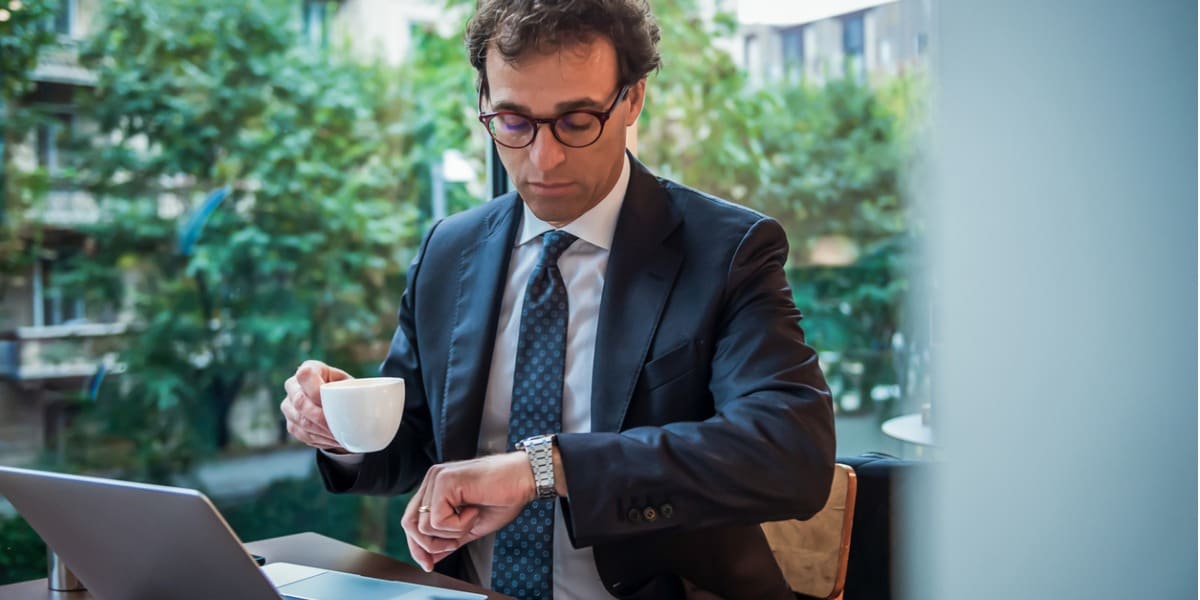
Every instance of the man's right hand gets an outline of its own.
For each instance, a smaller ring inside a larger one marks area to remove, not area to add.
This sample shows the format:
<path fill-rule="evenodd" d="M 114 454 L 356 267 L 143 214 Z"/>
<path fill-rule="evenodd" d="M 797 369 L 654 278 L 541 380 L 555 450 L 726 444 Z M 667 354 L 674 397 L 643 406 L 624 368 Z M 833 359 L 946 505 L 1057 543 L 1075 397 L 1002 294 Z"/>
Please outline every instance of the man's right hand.
<path fill-rule="evenodd" d="M 335 439 L 327 424 L 321 403 L 320 388 L 323 383 L 353 378 L 346 372 L 316 360 L 308 360 L 301 364 L 294 375 L 286 380 L 284 387 L 287 394 L 280 407 L 287 422 L 287 430 L 293 437 L 310 446 L 339 453 L 346 452 Z"/>

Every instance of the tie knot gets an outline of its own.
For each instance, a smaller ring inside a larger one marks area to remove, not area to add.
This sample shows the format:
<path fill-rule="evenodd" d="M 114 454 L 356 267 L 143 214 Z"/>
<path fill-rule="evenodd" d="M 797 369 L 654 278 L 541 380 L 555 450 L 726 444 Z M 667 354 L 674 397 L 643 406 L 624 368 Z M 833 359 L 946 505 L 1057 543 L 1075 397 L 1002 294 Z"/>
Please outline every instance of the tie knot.
<path fill-rule="evenodd" d="M 548 261 L 552 264 L 556 264 L 558 259 L 561 255 L 577 238 L 571 234 L 560 230 L 552 230 L 543 234 L 543 254 L 544 260 Z"/>

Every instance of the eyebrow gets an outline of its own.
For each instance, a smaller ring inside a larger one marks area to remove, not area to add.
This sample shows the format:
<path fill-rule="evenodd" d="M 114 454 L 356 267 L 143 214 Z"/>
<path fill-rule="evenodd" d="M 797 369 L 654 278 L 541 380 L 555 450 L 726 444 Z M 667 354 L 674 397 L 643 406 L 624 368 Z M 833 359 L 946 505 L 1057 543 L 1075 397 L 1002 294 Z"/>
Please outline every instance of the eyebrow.
<path fill-rule="evenodd" d="M 589 98 L 580 98 L 558 103 L 555 106 L 555 110 L 559 114 L 576 110 L 586 109 L 603 110 L 607 107 L 602 106 L 600 102 Z M 492 102 L 493 111 L 508 111 L 529 114 L 530 112 L 529 108 L 523 105 L 509 101 L 502 101 L 498 102 Z"/>

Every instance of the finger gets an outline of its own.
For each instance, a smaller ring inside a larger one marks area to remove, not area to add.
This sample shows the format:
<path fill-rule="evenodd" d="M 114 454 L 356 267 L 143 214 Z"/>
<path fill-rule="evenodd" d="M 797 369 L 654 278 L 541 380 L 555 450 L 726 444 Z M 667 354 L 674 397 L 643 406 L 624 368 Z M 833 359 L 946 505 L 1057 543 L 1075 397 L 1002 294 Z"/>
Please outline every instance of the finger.
<path fill-rule="evenodd" d="M 280 410 L 289 426 L 294 426 L 298 429 L 302 429 L 300 415 L 296 408 L 292 397 L 290 396 L 280 403 Z"/>
<path fill-rule="evenodd" d="M 285 399 L 279 407 L 285 418 L 288 432 L 298 440 L 308 445 L 325 449 L 340 448 L 341 444 L 330 434 L 326 434 L 319 430 L 314 430 L 303 416 L 299 414 L 290 399 Z"/>
<path fill-rule="evenodd" d="M 353 376 L 341 369 L 332 366 L 326 365 L 326 369 L 323 374 L 324 380 L 327 382 L 339 381 L 353 378 Z"/>
<path fill-rule="evenodd" d="M 319 406 L 320 390 L 320 386 L 326 382 L 324 376 L 324 364 L 317 361 L 307 361 L 298 368 L 295 376 L 303 396 L 310 399 Z"/>
<path fill-rule="evenodd" d="M 423 498 L 425 488 L 427 484 L 428 476 L 428 472 L 425 478 L 414 492 L 407 505 L 402 516 L 402 525 L 407 532 L 410 526 L 415 530 L 417 522 L 418 509 Z"/>
<path fill-rule="evenodd" d="M 431 555 L 442 553 L 447 553 L 456 551 L 460 546 L 458 538 L 444 538 L 422 534 L 418 531 L 409 534 L 409 538 L 413 541 L 427 553 Z"/>
<path fill-rule="evenodd" d="M 428 518 L 421 521 L 421 532 L 427 535 L 450 539 L 458 539 L 467 533 L 468 528 L 463 526 L 460 514 L 461 492 L 455 472 L 451 469 L 438 471 L 436 478 L 432 478 L 431 485 L 424 499 L 425 505 L 429 507 Z"/>
<path fill-rule="evenodd" d="M 331 438 L 334 437 L 323 411 L 323 409 L 309 401 L 301 400 L 297 409 L 300 424 L 306 429 L 320 435 Z"/>
<path fill-rule="evenodd" d="M 453 540 L 462 536 L 463 532 L 456 527 L 456 522 L 452 519 L 456 514 L 458 509 L 454 502 L 454 496 L 448 497 L 447 494 L 453 494 L 456 478 L 453 470 L 437 464 L 427 472 L 425 482 L 425 492 L 422 499 L 422 506 L 427 507 L 427 511 L 418 514 L 418 531 L 424 535 L 439 538 Z M 430 548 L 435 551 L 441 548 Z"/>
<path fill-rule="evenodd" d="M 410 537 L 429 554 L 456 550 L 459 545 L 455 539 L 461 536 L 455 534 L 443 534 L 436 532 L 430 532 L 429 521 L 430 513 L 419 510 L 429 505 L 431 501 L 430 490 L 441 469 L 438 465 L 431 467 L 421 485 L 414 494 L 407 507 L 401 524 Z"/>
<path fill-rule="evenodd" d="M 287 424 L 287 429 L 290 434 L 298 440 L 310 446 L 322 449 L 342 449 L 341 444 L 335 439 L 313 434 L 305 430 L 301 426 L 289 421 Z"/>
<path fill-rule="evenodd" d="M 423 549 L 415 540 L 413 535 L 409 534 L 406 539 L 410 554 L 418 565 L 427 573 L 431 571 L 434 563 L 434 557 Z"/>
<path fill-rule="evenodd" d="M 301 363 L 297 369 L 297 373 L 301 370 L 311 370 L 323 375 L 330 366 L 320 360 L 308 359 Z"/>
<path fill-rule="evenodd" d="M 312 360 L 307 360 L 298 368 L 295 376 L 304 393 L 316 406 L 321 406 L 320 386 L 325 383 L 354 378 L 343 370 L 328 365 L 320 361 Z"/>
<path fill-rule="evenodd" d="M 321 434 L 328 437 L 332 436 L 320 405 L 312 401 L 305 391 L 298 378 L 299 370 L 298 375 L 288 378 L 285 382 L 284 387 L 287 394 L 284 404 L 290 404 L 295 410 L 294 416 L 289 416 L 289 419 L 308 428 L 311 427 Z M 304 418 L 312 421 L 312 425 L 304 424 Z"/>
<path fill-rule="evenodd" d="M 311 446 L 318 447 L 324 449 L 343 449 L 341 443 L 336 440 L 336 439 L 315 434 L 308 433 L 306 443 Z"/>
<path fill-rule="evenodd" d="M 428 473 L 425 479 L 414 493 L 405 509 L 401 523 L 406 535 L 406 539 L 411 555 L 423 570 L 430 572 L 435 562 L 433 554 L 426 548 L 425 543 L 427 543 L 417 529 L 419 513 L 418 509 L 421 505 L 428 479 Z"/>
<path fill-rule="evenodd" d="M 336 381 L 353 378 L 347 372 L 318 360 L 310 359 L 305 361 L 298 367 L 298 371 L 301 369 L 306 369 L 314 372 L 325 382 Z"/>
<path fill-rule="evenodd" d="M 471 528 L 479 518 L 480 514 L 480 509 L 475 506 L 467 506 L 460 509 L 458 515 L 459 520 L 465 524 L 464 530 L 469 532 Z"/>
<path fill-rule="evenodd" d="M 332 433 L 329 428 L 322 407 L 313 400 L 299 383 L 292 378 L 285 385 L 285 389 L 289 390 L 289 395 L 285 401 L 290 403 L 295 409 L 297 416 L 296 421 L 308 428 L 328 437 L 332 437 Z"/>
<path fill-rule="evenodd" d="M 281 403 L 280 408 L 289 424 L 293 425 L 300 431 L 305 432 L 329 441 L 336 440 L 328 426 L 322 410 L 294 396 L 289 396 Z"/>
<path fill-rule="evenodd" d="M 287 396 L 297 396 L 301 390 L 299 382 L 294 374 L 285 380 L 284 386 L 285 392 Z"/>
<path fill-rule="evenodd" d="M 462 532 L 456 542 L 461 547 L 483 536 L 476 533 L 475 529 L 479 522 L 481 511 L 478 507 L 473 506 L 461 507 L 457 517 L 460 524 L 460 528 Z"/>

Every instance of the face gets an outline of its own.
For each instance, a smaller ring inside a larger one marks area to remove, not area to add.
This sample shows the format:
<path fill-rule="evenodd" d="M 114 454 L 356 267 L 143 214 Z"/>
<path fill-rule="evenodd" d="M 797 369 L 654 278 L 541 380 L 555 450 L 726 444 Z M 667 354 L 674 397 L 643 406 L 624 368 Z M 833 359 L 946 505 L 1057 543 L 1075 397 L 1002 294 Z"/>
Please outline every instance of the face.
<path fill-rule="evenodd" d="M 581 148 L 566 147 L 554 137 L 548 124 L 540 125 L 532 145 L 517 149 L 497 145 L 500 157 L 522 198 L 537 217 L 557 227 L 566 225 L 600 202 L 616 183 L 622 168 L 628 127 L 634 124 L 641 110 L 645 84 L 643 80 L 638 82 L 616 106 L 605 125 L 601 136 L 594 144 Z M 489 95 L 483 102 L 484 112 L 507 110 L 538 118 L 552 118 L 572 110 L 606 111 L 619 93 L 616 50 L 607 38 L 598 37 L 593 40 L 563 47 L 552 53 L 530 53 L 511 64 L 504 61 L 494 49 L 489 49 L 486 66 Z"/>

